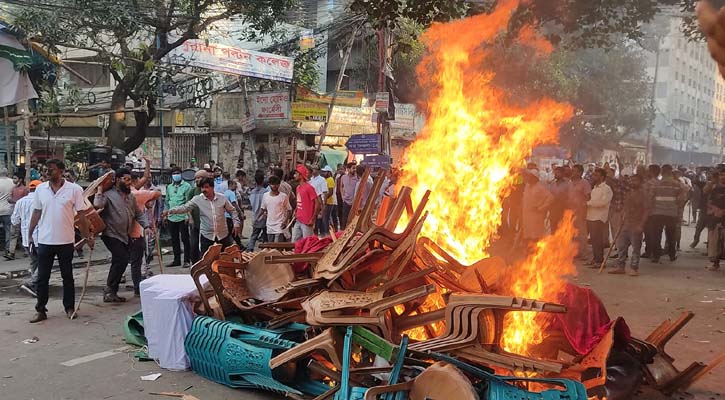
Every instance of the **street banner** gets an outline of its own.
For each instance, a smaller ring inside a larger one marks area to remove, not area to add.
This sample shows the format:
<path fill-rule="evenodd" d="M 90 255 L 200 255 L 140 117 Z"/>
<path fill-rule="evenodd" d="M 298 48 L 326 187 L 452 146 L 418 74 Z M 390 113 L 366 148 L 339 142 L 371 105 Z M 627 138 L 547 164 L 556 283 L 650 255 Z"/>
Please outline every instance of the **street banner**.
<path fill-rule="evenodd" d="M 297 121 L 309 121 L 326 122 L 327 116 L 328 106 L 320 103 L 302 102 L 291 102 L 291 110 L 292 120 Z"/>
<path fill-rule="evenodd" d="M 331 104 L 333 93 L 320 94 L 302 86 L 297 86 L 297 101 L 301 101 L 326 104 Z M 342 106 L 359 107 L 362 105 L 363 95 L 363 91 L 338 91 L 334 106 Z"/>
<path fill-rule="evenodd" d="M 376 134 L 354 134 L 356 135 L 351 135 L 345 145 L 349 151 L 355 154 L 376 154 L 380 153 L 381 140 L 381 136 Z"/>
<path fill-rule="evenodd" d="M 253 116 L 255 120 L 274 119 L 290 119 L 290 109 L 289 92 L 271 92 L 269 93 L 262 93 L 250 94 L 250 98 L 252 105 Z"/>
<path fill-rule="evenodd" d="M 330 123 L 337 124 L 351 125 L 367 127 L 375 127 L 375 124 L 371 122 L 373 111 L 373 107 L 357 107 L 335 106 L 330 118 Z"/>
<path fill-rule="evenodd" d="M 303 30 L 300 35 L 299 45 L 301 52 L 315 47 L 315 39 L 313 30 Z"/>
<path fill-rule="evenodd" d="M 241 49 L 221 44 L 207 43 L 203 40 L 191 39 L 174 49 L 168 54 L 168 61 L 172 64 L 193 66 L 233 74 L 287 82 L 292 82 L 294 63 L 293 58 L 273 54 Z"/>

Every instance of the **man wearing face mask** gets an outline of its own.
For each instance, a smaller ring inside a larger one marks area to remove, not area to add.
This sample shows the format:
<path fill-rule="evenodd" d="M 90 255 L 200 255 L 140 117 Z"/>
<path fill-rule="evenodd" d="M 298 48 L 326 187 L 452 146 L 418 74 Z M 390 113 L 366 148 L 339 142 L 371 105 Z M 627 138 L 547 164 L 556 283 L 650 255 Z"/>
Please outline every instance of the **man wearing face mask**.
<path fill-rule="evenodd" d="M 168 220 L 169 233 L 171 237 L 174 259 L 169 267 L 181 266 L 181 253 L 180 238 L 184 248 L 184 266 L 190 265 L 191 255 L 191 251 L 189 237 L 189 231 L 186 220 L 190 217 L 188 213 L 171 215 Z M 180 168 L 177 167 L 172 170 L 172 183 L 166 187 L 165 210 L 180 206 L 186 203 L 188 197 L 188 193 L 193 190 L 190 184 L 182 180 Z"/>
<path fill-rule="evenodd" d="M 100 214 L 106 226 L 101 238 L 112 255 L 111 266 L 109 270 L 106 287 L 105 286 L 103 301 L 112 303 L 125 302 L 125 298 L 117 296 L 119 285 L 129 262 L 131 239 L 136 221 L 146 230 L 150 227 L 149 220 L 139 207 L 134 196 L 131 192 L 132 178 L 131 171 L 125 168 L 119 168 L 116 172 L 116 185 L 105 193 L 100 185 L 94 200 L 94 207 L 102 210 Z"/>

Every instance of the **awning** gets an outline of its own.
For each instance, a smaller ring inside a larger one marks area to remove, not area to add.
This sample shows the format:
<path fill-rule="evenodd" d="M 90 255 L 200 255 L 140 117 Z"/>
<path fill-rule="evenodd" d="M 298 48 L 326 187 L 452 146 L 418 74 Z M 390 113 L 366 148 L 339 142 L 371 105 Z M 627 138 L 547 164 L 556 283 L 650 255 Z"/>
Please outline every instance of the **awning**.
<path fill-rule="evenodd" d="M 22 71 L 29 65 L 25 62 L 30 60 L 29 53 L 19 42 L 15 37 L 4 32 L 0 32 L 0 86 L 2 89 L 0 92 L 0 107 L 10 106 L 30 99 L 39 98 L 29 78 L 28 74 Z M 27 54 L 27 59 L 24 57 L 18 57 L 19 54 Z"/>
<path fill-rule="evenodd" d="M 321 164 L 322 167 L 328 165 L 334 170 L 336 170 L 338 164 L 345 164 L 347 160 L 348 154 L 347 150 L 339 150 L 324 146 L 321 149 L 321 153 L 322 157 Z"/>

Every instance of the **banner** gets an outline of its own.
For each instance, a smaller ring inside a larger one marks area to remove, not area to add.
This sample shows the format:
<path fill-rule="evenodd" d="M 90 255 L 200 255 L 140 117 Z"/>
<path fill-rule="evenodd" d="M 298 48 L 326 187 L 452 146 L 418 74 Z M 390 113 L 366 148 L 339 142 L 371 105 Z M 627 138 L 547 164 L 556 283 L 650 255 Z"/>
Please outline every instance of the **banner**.
<path fill-rule="evenodd" d="M 289 111 L 290 107 L 289 94 L 288 92 L 272 92 L 268 93 L 264 93 L 250 94 L 250 99 L 252 107 L 253 118 L 257 120 L 272 119 L 289 119 L 290 115 Z"/>
<path fill-rule="evenodd" d="M 303 86 L 297 86 L 297 100 L 316 103 L 330 104 L 332 99 L 332 93 L 322 94 L 317 93 Z M 334 106 L 342 105 L 340 106 L 360 107 L 362 105 L 363 95 L 363 91 L 338 91 Z"/>
<path fill-rule="evenodd" d="M 300 101 L 291 103 L 291 108 L 292 120 L 297 121 L 309 121 L 326 122 L 327 116 L 328 106 L 324 104 L 307 102 L 298 102 Z"/>
<path fill-rule="evenodd" d="M 415 105 L 411 104 L 395 103 L 395 120 L 390 120 L 390 126 L 392 129 L 396 129 L 415 130 L 415 118 L 416 110 Z"/>
<path fill-rule="evenodd" d="M 371 120 L 373 112 L 373 107 L 355 107 L 335 106 L 330 117 L 330 123 L 371 127 L 376 127 L 376 124 L 372 123 Z"/>
<path fill-rule="evenodd" d="M 292 82 L 294 63 L 293 58 L 249 50 L 245 50 L 220 44 L 209 43 L 208 46 L 204 40 L 192 39 L 187 41 L 182 45 L 172 50 L 167 56 L 170 64 L 185 65 L 203 68 L 233 74 L 287 82 Z"/>

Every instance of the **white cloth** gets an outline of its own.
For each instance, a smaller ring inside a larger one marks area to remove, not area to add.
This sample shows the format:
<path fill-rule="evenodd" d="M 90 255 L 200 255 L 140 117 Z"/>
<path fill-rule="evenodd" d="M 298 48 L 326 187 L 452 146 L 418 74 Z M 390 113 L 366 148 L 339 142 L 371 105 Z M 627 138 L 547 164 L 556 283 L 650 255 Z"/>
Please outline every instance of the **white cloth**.
<path fill-rule="evenodd" d="M 312 185 L 316 192 L 317 196 L 321 196 L 323 193 L 328 191 L 328 188 L 326 180 L 322 176 L 318 175 L 318 176 L 314 177 L 310 180 L 310 184 Z"/>
<path fill-rule="evenodd" d="M 601 221 L 606 223 L 608 220 L 609 208 L 613 195 L 611 188 L 606 183 L 602 182 L 594 187 L 591 192 L 591 197 L 587 204 L 587 221 Z"/>
<path fill-rule="evenodd" d="M 261 205 L 261 209 L 267 211 L 266 225 L 268 234 L 280 234 L 284 232 L 284 223 L 287 218 L 288 212 L 292 210 L 290 203 L 286 194 L 280 193 L 276 196 L 272 196 L 270 191 L 263 194 Z"/>
<path fill-rule="evenodd" d="M 140 284 L 141 303 L 144 322 L 145 335 L 148 343 L 148 356 L 157 360 L 162 368 L 177 370 L 184 370 L 190 368 L 190 363 L 185 351 L 184 344 L 185 338 L 191 327 L 194 316 L 193 309 L 193 303 L 198 297 L 198 291 L 190 275 L 162 274 L 143 280 Z"/>
<path fill-rule="evenodd" d="M 29 194 L 23 197 L 16 202 L 11 218 L 11 222 L 14 226 L 20 224 L 21 228 L 22 243 L 23 247 L 28 248 L 29 246 L 29 236 L 28 234 L 30 221 L 33 213 L 33 205 L 35 196 L 35 192 L 30 192 Z M 38 243 L 38 229 L 37 226 L 33 234 L 34 243 Z"/>
<path fill-rule="evenodd" d="M 5 58 L 0 58 L 0 89 L 0 107 L 11 106 L 29 99 L 38 98 L 37 94 L 31 83 L 27 73 L 22 73 L 15 70 L 12 61 Z M 0 45 L 11 47 L 17 49 L 25 49 L 14 36 L 0 31 Z"/>
<path fill-rule="evenodd" d="M 75 183 L 66 181 L 55 194 L 51 188 L 49 182 L 42 183 L 36 189 L 33 209 L 43 211 L 38 226 L 38 244 L 53 245 L 73 244 L 75 242 L 74 219 L 76 212 L 89 208 L 83 195 L 83 189 Z"/>
<path fill-rule="evenodd" d="M 13 204 L 9 203 L 10 198 L 11 200 L 12 191 L 14 187 L 14 184 L 11 178 L 5 177 L 0 177 L 0 216 L 11 215 L 13 211 Z"/>

